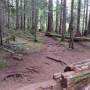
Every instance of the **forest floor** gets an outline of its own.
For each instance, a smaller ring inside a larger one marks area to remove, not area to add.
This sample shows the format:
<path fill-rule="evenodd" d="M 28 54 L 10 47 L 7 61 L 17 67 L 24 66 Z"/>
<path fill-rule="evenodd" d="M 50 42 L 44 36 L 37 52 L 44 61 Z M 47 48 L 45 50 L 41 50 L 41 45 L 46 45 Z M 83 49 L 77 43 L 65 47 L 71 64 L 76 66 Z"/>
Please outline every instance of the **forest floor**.
<path fill-rule="evenodd" d="M 54 61 L 49 58 L 47 57 L 49 57 L 60 60 L 65 63 L 70 64 L 75 63 L 82 60 L 90 59 L 90 42 L 78 42 L 74 44 L 75 48 L 74 50 L 68 49 L 68 44 L 67 42 L 63 42 L 57 41 L 51 38 L 44 36 L 44 34 L 42 33 L 40 34 L 39 34 L 42 39 L 42 46 L 41 44 L 40 49 L 38 49 L 34 52 L 32 52 L 27 55 L 23 55 L 23 59 L 21 60 L 16 60 L 11 57 L 11 54 L 2 50 L 0 52 L 0 57 L 2 57 L 2 61 L 3 60 L 5 61 L 1 64 L 1 68 L 4 68 L 0 70 L 0 90 L 15 90 L 20 87 L 22 87 L 29 84 L 38 82 L 45 81 L 52 79 L 53 74 L 56 73 L 63 72 L 65 65 L 61 63 Z"/>

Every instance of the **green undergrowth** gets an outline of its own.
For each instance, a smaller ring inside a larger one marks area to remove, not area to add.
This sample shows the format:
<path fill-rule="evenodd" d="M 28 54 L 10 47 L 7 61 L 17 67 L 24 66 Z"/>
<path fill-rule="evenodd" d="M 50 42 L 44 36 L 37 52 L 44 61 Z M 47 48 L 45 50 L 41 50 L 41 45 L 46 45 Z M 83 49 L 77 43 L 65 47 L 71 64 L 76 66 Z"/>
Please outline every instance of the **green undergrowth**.
<path fill-rule="evenodd" d="M 4 60 L 0 60 L 0 70 L 4 69 L 8 67 L 8 65 Z"/>
<path fill-rule="evenodd" d="M 5 44 L 6 48 L 10 49 L 17 53 L 25 53 L 29 51 L 30 52 L 31 51 L 32 52 L 40 50 L 42 47 L 42 37 L 38 35 L 40 34 L 37 34 L 37 42 L 34 42 L 34 37 L 31 33 L 26 31 L 27 32 L 18 31 L 20 32 L 15 32 L 4 39 L 9 41 L 7 43 L 5 40 Z M 12 38 L 15 37 L 15 39 Z"/>

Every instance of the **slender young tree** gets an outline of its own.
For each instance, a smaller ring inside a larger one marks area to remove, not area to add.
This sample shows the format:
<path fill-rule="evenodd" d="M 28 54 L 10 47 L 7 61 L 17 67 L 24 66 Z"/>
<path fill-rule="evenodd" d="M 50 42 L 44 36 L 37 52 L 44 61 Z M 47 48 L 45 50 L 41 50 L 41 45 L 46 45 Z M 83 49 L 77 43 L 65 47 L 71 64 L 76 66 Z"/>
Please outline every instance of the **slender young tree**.
<path fill-rule="evenodd" d="M 24 32 L 26 28 L 26 12 L 25 14 L 26 8 L 26 0 L 24 0 Z"/>
<path fill-rule="evenodd" d="M 2 26 L 0 21 L 0 46 L 4 45 L 3 44 L 2 35 Z"/>
<path fill-rule="evenodd" d="M 10 26 L 10 11 L 9 0 L 7 0 L 8 8 L 8 30 Z"/>
<path fill-rule="evenodd" d="M 4 45 L 3 44 L 2 35 L 2 14 L 1 3 L 0 4 L 0 46 Z"/>
<path fill-rule="evenodd" d="M 71 19 L 69 27 L 70 25 L 69 30 L 70 28 L 70 39 L 69 44 L 69 48 L 73 48 L 72 49 L 74 48 L 74 44 L 73 35 L 73 14 L 74 4 L 74 0 L 71 0 Z"/>
<path fill-rule="evenodd" d="M 23 29 L 23 12 L 22 14 L 23 8 L 23 4 L 22 0 L 20 1 L 21 13 L 21 27 L 20 25 L 21 29 Z"/>
<path fill-rule="evenodd" d="M 38 14 L 37 7 L 38 9 L 37 4 L 37 0 L 32 0 L 31 4 L 32 2 L 32 34 L 34 35 L 34 39 L 35 43 L 37 40 L 36 36 L 37 28 L 37 24 L 38 20 L 36 19 L 38 19 L 38 15 L 36 14 Z"/>
<path fill-rule="evenodd" d="M 87 31 L 88 21 L 87 23 L 88 19 L 88 8 L 89 10 L 88 4 L 89 0 L 86 0 L 86 12 L 85 25 L 85 29 L 84 33 L 85 37 L 87 35 Z"/>
<path fill-rule="evenodd" d="M 47 32 L 49 32 L 53 31 L 53 0 L 49 0 L 48 3 L 48 25 Z"/>
<path fill-rule="evenodd" d="M 88 25 L 88 34 L 90 34 L 90 14 L 89 12 L 89 16 Z"/>
<path fill-rule="evenodd" d="M 62 36 L 61 41 L 64 41 L 64 36 L 66 29 L 66 0 L 63 0 L 63 15 L 62 28 Z"/>

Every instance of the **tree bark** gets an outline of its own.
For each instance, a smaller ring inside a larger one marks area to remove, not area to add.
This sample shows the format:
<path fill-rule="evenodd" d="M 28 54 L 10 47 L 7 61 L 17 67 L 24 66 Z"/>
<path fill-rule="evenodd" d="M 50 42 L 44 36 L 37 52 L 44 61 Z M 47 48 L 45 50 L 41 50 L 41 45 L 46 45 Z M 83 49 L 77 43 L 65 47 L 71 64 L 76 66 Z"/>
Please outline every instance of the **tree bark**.
<path fill-rule="evenodd" d="M 85 0 L 84 5 L 84 10 L 83 21 L 82 32 L 82 36 L 84 34 L 85 24 L 85 13 L 86 9 L 85 11 L 86 5 L 86 0 Z"/>
<path fill-rule="evenodd" d="M 24 32 L 26 28 L 26 13 L 25 15 L 26 7 L 26 0 L 24 0 Z"/>
<path fill-rule="evenodd" d="M 19 14 L 18 16 L 19 10 L 18 12 L 19 6 L 18 8 L 19 4 L 19 2 L 20 1 L 16 0 L 16 30 L 19 29 Z"/>
<path fill-rule="evenodd" d="M 73 12 L 74 4 L 74 0 L 72 0 L 71 3 L 71 19 L 69 27 L 70 25 L 69 30 L 70 28 L 70 39 L 69 44 L 69 48 L 73 48 L 72 49 L 74 48 L 74 44 L 73 35 Z"/>
<path fill-rule="evenodd" d="M 23 20 L 22 9 L 22 0 L 21 0 L 20 4 L 21 8 L 21 29 L 23 29 Z"/>
<path fill-rule="evenodd" d="M 78 9 L 77 22 L 77 32 L 81 33 L 80 32 L 80 20 L 81 8 L 81 0 L 78 0 Z"/>
<path fill-rule="evenodd" d="M 48 3 L 48 25 L 47 32 L 52 32 L 53 30 L 53 0 L 49 0 Z"/>
<path fill-rule="evenodd" d="M 59 31 L 59 0 L 57 0 L 56 5 L 56 27 L 55 32 L 58 33 Z"/>
<path fill-rule="evenodd" d="M 36 42 L 37 41 L 36 36 L 37 29 L 38 19 L 38 11 L 37 0 L 32 0 L 32 33 L 34 36 L 34 41 Z"/>
<path fill-rule="evenodd" d="M 62 36 L 61 41 L 64 41 L 64 35 L 66 31 L 66 0 L 64 0 L 63 3 L 63 15 L 62 28 Z"/>
<path fill-rule="evenodd" d="M 10 9 L 9 4 L 9 0 L 7 0 L 8 8 L 8 30 L 10 26 Z"/>
<path fill-rule="evenodd" d="M 0 5 L 0 46 L 4 45 L 3 44 L 2 35 L 2 11 L 1 2 Z"/>
<path fill-rule="evenodd" d="M 88 25 L 88 34 L 90 34 L 90 14 L 89 12 L 89 16 Z"/>
<path fill-rule="evenodd" d="M 88 13 L 88 1 L 90 0 L 86 0 L 86 14 L 85 25 L 85 32 L 87 32 L 87 25 Z"/>
<path fill-rule="evenodd" d="M 62 9 L 63 4 L 62 6 L 62 0 L 61 0 L 61 4 L 60 11 L 60 23 L 59 30 L 59 34 L 63 33 L 61 32 L 62 30 L 62 11 L 63 7 Z"/>

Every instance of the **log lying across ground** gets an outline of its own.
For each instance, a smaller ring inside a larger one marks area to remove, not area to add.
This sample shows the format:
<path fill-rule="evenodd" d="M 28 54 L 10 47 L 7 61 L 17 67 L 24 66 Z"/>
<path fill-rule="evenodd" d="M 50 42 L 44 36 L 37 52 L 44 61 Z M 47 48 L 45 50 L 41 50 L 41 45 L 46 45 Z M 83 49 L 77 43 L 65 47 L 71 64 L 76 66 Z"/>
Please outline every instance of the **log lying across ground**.
<path fill-rule="evenodd" d="M 63 65 L 67 65 L 67 63 L 65 63 L 65 62 L 54 58 L 47 56 L 46 58 L 51 60 L 62 64 Z"/>
<path fill-rule="evenodd" d="M 86 37 L 74 37 L 74 40 L 83 41 L 90 41 L 90 38 Z M 62 36 L 57 34 L 49 33 L 47 33 L 46 36 L 53 37 L 61 38 Z M 70 39 L 70 36 L 65 36 L 65 39 Z"/>
<path fill-rule="evenodd" d="M 86 60 L 75 64 L 70 65 L 69 68 L 70 66 L 73 70 L 74 71 L 69 71 L 61 74 L 61 73 L 54 74 L 54 76 L 53 76 L 55 80 L 60 80 L 60 85 L 61 83 L 62 90 L 64 90 L 65 87 L 65 90 L 85 90 L 82 88 L 84 88 L 88 85 L 90 84 L 90 60 Z"/>

